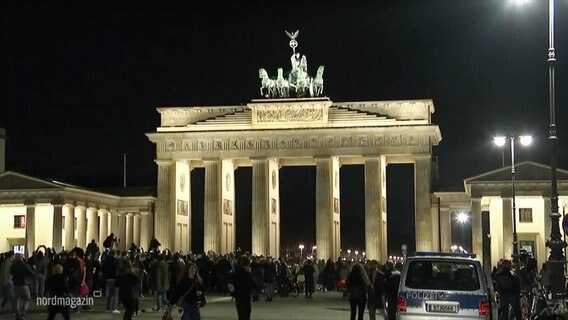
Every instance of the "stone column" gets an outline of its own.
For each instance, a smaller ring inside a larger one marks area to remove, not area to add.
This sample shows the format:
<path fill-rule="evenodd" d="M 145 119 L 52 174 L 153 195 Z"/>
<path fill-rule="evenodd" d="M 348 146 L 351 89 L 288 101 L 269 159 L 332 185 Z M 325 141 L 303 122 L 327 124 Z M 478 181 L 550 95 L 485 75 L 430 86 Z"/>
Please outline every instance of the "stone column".
<path fill-rule="evenodd" d="M 63 246 L 62 239 L 63 226 L 62 225 L 62 210 L 63 204 L 53 204 L 53 223 L 52 242 L 52 246 L 57 252 L 61 252 Z"/>
<path fill-rule="evenodd" d="M 120 212 L 118 218 L 118 233 L 117 237 L 119 241 L 119 250 L 126 250 L 129 245 L 128 243 L 127 245 L 127 229 L 126 231 L 127 225 L 127 217 L 126 219 L 127 213 L 125 212 Z"/>
<path fill-rule="evenodd" d="M 87 224 L 86 217 L 86 207 L 82 206 L 78 206 L 75 210 L 76 210 L 77 218 L 77 247 L 84 249 L 86 248 L 86 228 L 87 230 L 86 222 Z"/>
<path fill-rule="evenodd" d="M 75 221 L 74 206 L 67 204 L 63 206 L 65 218 L 65 242 L 64 247 L 67 252 L 75 247 L 75 228 L 74 223 Z"/>
<path fill-rule="evenodd" d="M 384 156 L 379 156 L 375 157 L 367 157 L 365 160 L 365 245 L 366 257 L 369 259 L 375 259 L 379 261 L 386 261 L 387 255 L 386 251 L 383 251 L 383 240 L 386 234 L 383 221 L 383 215 L 386 215 L 386 197 L 383 196 L 384 192 L 383 188 L 384 172 L 385 160 Z"/>
<path fill-rule="evenodd" d="M 141 236 L 140 231 L 141 231 L 140 227 L 141 219 L 141 215 L 138 213 L 136 213 L 133 217 L 133 237 L 132 242 L 136 244 L 138 246 L 140 246 L 140 242 Z"/>
<path fill-rule="evenodd" d="M 133 215 L 132 213 L 128 213 L 127 215 L 126 213 L 126 233 L 125 240 L 126 238 L 125 247 L 126 245 L 125 249 L 131 248 L 130 247 L 133 241 Z"/>
<path fill-rule="evenodd" d="M 316 238 L 318 259 L 327 259 L 331 258 L 336 261 L 339 251 L 335 252 L 335 247 L 340 234 L 339 226 L 335 227 L 336 220 L 334 216 L 334 189 L 333 176 L 335 172 L 338 172 L 339 166 L 338 161 L 336 157 L 324 157 L 316 159 Z"/>
<path fill-rule="evenodd" d="M 113 233 L 116 238 L 118 239 L 120 231 L 119 226 L 119 212 L 115 211 L 110 211 L 109 214 L 109 223 L 110 229 L 109 234 L 110 236 L 110 233 Z"/>
<path fill-rule="evenodd" d="M 414 173 L 415 195 L 415 222 L 416 244 L 416 251 L 432 251 L 434 247 L 432 239 L 431 204 L 431 195 L 430 191 L 431 181 L 431 155 L 416 157 L 414 161 Z"/>
<path fill-rule="evenodd" d="M 219 160 L 207 160 L 205 163 L 205 176 L 204 209 L 204 251 L 206 252 L 210 250 L 219 253 L 221 249 L 221 232 L 220 228 L 221 214 L 221 205 L 219 197 L 221 193 L 221 186 L 219 174 L 220 168 Z"/>
<path fill-rule="evenodd" d="M 36 229 L 35 222 L 35 204 L 26 204 L 26 223 L 25 227 L 26 245 L 26 257 L 31 257 L 31 254 L 35 251 L 36 247 L 35 240 L 35 233 Z"/>
<path fill-rule="evenodd" d="M 89 207 L 87 210 L 87 243 L 90 243 L 93 239 L 96 242 L 99 236 L 98 227 L 98 210 L 97 208 Z"/>
<path fill-rule="evenodd" d="M 483 262 L 483 235 L 481 213 L 481 198 L 472 198 L 472 211 L 471 215 L 472 229 L 472 252 L 476 254 L 478 259 Z"/>
<path fill-rule="evenodd" d="M 440 228 L 441 244 L 442 246 L 440 252 L 451 252 L 451 236 L 452 232 L 451 227 L 451 221 L 450 208 L 442 206 L 440 209 Z"/>
<path fill-rule="evenodd" d="M 98 212 L 100 221 L 99 226 L 100 224 L 99 231 L 99 246 L 101 246 L 101 248 L 104 241 L 109 234 L 108 227 L 108 221 L 109 215 L 108 211 L 104 209 L 100 209 Z"/>
<path fill-rule="evenodd" d="M 141 212 L 140 215 L 140 246 L 146 250 L 148 249 L 150 240 L 151 238 L 150 221 L 150 217 L 148 212 Z"/>
<path fill-rule="evenodd" d="M 175 172 L 172 161 L 157 160 L 156 162 L 158 166 L 158 195 L 156 211 L 154 217 L 155 237 L 160 241 L 162 250 L 167 248 L 169 249 L 173 248 L 174 243 L 172 241 L 175 235 L 174 229 L 175 225 L 175 208 L 173 205 L 175 194 L 175 180 L 173 176 Z"/>
<path fill-rule="evenodd" d="M 266 159 L 253 159 L 252 178 L 252 253 L 258 255 L 266 255 L 269 251 L 268 240 L 269 228 L 268 223 L 269 201 L 267 196 L 268 190 L 268 165 Z"/>
<path fill-rule="evenodd" d="M 508 259 L 512 259 L 513 249 L 513 221 L 512 202 L 512 198 L 508 198 L 502 197 L 502 222 L 503 226 L 502 237 L 502 242 L 499 246 L 503 247 L 499 250 L 503 253 L 503 258 Z"/>

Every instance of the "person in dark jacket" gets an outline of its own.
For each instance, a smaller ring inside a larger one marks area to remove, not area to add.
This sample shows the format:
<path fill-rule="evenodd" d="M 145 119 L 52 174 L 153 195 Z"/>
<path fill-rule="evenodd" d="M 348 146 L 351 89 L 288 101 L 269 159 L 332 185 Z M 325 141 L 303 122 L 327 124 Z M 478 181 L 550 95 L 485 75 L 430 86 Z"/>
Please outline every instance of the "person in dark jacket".
<path fill-rule="evenodd" d="M 503 319 L 509 319 L 509 305 L 512 309 L 516 318 L 517 319 L 522 319 L 521 314 L 520 301 L 521 285 L 519 277 L 511 272 L 511 262 L 508 260 L 504 260 L 501 265 L 500 271 L 497 272 L 495 279 L 497 290 L 500 299 L 499 312 L 503 317 Z"/>
<path fill-rule="evenodd" d="M 108 312 L 121 313 L 117 310 L 118 296 L 118 287 L 115 286 L 116 272 L 118 266 L 118 262 L 116 258 L 115 259 L 116 252 L 112 249 L 102 262 L 101 268 L 105 282 L 106 309 Z"/>
<path fill-rule="evenodd" d="M 385 265 L 386 273 L 385 271 L 384 293 L 386 298 L 387 304 L 387 308 L 388 320 L 396 320 L 397 305 L 399 284 L 400 283 L 401 275 L 400 270 L 394 268 L 394 263 L 389 260 Z"/>
<path fill-rule="evenodd" d="M 187 267 L 171 298 L 170 298 L 168 306 L 168 312 L 171 312 L 173 306 L 179 303 L 184 311 L 180 320 L 200 320 L 201 318 L 200 309 L 203 292 L 203 281 L 199 275 L 197 265 L 191 261 L 187 266 Z"/>
<path fill-rule="evenodd" d="M 238 318 L 238 320 L 250 320 L 251 316 L 251 296 L 256 287 L 256 286 L 250 267 L 250 259 L 246 256 L 242 256 L 239 263 L 236 267 L 235 273 L 233 278 L 235 290 L 233 294 L 234 295 Z"/>
<path fill-rule="evenodd" d="M 364 268 L 361 264 L 357 263 L 353 265 L 350 273 L 348 275 L 346 282 L 347 291 L 349 296 L 350 308 L 350 319 L 355 320 L 356 316 L 358 320 L 363 320 L 367 299 L 367 292 L 370 282 L 366 272 Z"/>
<path fill-rule="evenodd" d="M 254 281 L 255 281 L 256 287 L 253 293 L 253 301 L 258 301 L 259 299 L 262 288 L 264 288 L 264 271 L 261 265 L 258 261 L 258 257 L 253 257 L 250 266 Z"/>
<path fill-rule="evenodd" d="M 47 292 L 49 297 L 64 297 L 68 296 L 70 292 L 65 280 L 63 273 L 63 266 L 59 264 L 54 264 L 51 270 L 51 275 L 47 278 L 45 283 Z M 60 305 L 48 304 L 48 316 L 47 320 L 53 320 L 58 313 L 61 313 L 64 319 L 65 320 L 70 320 L 69 305 Z"/>
<path fill-rule="evenodd" d="M 375 320 L 377 311 L 378 309 L 380 316 L 384 315 L 384 307 L 383 294 L 384 288 L 385 276 L 381 269 L 376 260 L 371 260 L 366 264 L 367 269 L 367 273 L 371 284 L 368 289 L 368 297 L 367 306 L 369 313 L 369 320 Z"/>
<path fill-rule="evenodd" d="M 126 309 L 123 318 L 125 320 L 131 320 L 134 313 L 137 309 L 138 301 L 138 294 L 139 278 L 135 275 L 131 261 L 125 260 L 123 266 L 123 272 L 116 279 L 115 285 L 119 288 L 119 299 Z"/>
<path fill-rule="evenodd" d="M 315 269 L 313 265 L 311 260 L 307 260 L 306 263 L 302 269 L 305 279 L 305 294 L 306 298 L 312 298 L 312 295 L 314 291 L 314 279 Z"/>
<path fill-rule="evenodd" d="M 267 296 L 266 301 L 272 301 L 274 296 L 275 288 L 274 288 L 276 276 L 276 267 L 271 257 L 269 257 L 267 261 L 263 264 L 264 278 L 265 292 Z M 283 291 L 281 291 L 281 294 L 283 294 Z"/>
<path fill-rule="evenodd" d="M 169 288 L 169 281 L 168 264 L 164 260 L 164 255 L 159 255 L 156 261 L 152 263 L 150 273 L 150 289 L 154 292 L 156 303 L 156 307 L 154 310 L 158 311 L 160 310 L 164 310 L 167 304 L 166 293 Z"/>
<path fill-rule="evenodd" d="M 31 299 L 31 294 L 30 294 L 28 278 L 33 277 L 33 272 L 31 268 L 28 264 L 24 262 L 21 254 L 15 254 L 15 260 L 11 267 L 12 281 L 13 281 L 15 298 L 16 298 L 16 319 L 24 319 Z"/>

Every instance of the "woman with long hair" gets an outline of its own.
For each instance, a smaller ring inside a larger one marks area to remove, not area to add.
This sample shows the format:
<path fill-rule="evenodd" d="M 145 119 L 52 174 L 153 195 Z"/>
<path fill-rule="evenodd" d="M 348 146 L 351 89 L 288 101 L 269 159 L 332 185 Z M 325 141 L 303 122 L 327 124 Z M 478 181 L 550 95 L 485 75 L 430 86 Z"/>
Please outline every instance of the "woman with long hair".
<path fill-rule="evenodd" d="M 203 295 L 203 282 L 199 274 L 197 265 L 193 262 L 189 262 L 185 272 L 182 276 L 180 281 L 177 285 L 174 293 L 170 299 L 167 312 L 171 312 L 173 305 L 177 304 L 181 306 L 183 310 L 181 320 L 201 320 L 200 311 L 201 296 Z"/>
<path fill-rule="evenodd" d="M 355 315 L 358 314 L 358 320 L 363 320 L 367 299 L 367 293 L 370 282 L 365 269 L 361 264 L 357 263 L 353 265 L 350 273 L 348 274 L 346 282 L 347 292 L 349 296 L 350 306 L 350 319 L 355 320 Z"/>

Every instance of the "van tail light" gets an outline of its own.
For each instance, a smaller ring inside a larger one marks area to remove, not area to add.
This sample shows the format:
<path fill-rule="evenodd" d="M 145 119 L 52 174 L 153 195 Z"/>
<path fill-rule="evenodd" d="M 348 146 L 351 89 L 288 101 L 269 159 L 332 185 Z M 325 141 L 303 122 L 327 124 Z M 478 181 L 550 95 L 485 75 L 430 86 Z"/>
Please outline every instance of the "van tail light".
<path fill-rule="evenodd" d="M 399 297 L 397 301 L 397 311 L 400 312 L 406 312 L 407 310 L 407 302 L 405 298 Z"/>
<path fill-rule="evenodd" d="M 490 306 L 489 301 L 485 300 L 484 300 L 479 303 L 479 315 L 482 316 L 486 316 L 490 314 Z"/>

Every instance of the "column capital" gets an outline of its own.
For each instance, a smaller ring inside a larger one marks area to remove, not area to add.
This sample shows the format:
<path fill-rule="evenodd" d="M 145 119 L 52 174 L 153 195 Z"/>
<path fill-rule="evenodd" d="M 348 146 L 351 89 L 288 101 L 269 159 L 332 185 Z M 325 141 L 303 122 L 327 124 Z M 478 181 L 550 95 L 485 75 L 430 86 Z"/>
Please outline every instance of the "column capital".
<path fill-rule="evenodd" d="M 151 213 L 148 211 L 140 211 L 139 214 L 145 216 L 147 216 Z"/>
<path fill-rule="evenodd" d="M 153 161 L 159 166 L 164 166 L 173 164 L 174 161 L 173 160 L 157 159 Z"/>
<path fill-rule="evenodd" d="M 411 157 L 415 160 L 431 160 L 432 157 L 431 154 L 416 154 Z"/>
<path fill-rule="evenodd" d="M 331 155 L 318 155 L 313 157 L 314 161 L 318 162 L 319 161 L 328 161 L 332 159 L 334 157 Z"/>
<path fill-rule="evenodd" d="M 126 217 L 133 217 L 134 214 L 130 212 L 128 212 L 127 214 L 126 212 Z"/>
<path fill-rule="evenodd" d="M 220 161 L 220 159 L 218 158 L 203 158 L 202 161 L 203 163 L 208 164 L 215 163 L 219 163 Z"/>
<path fill-rule="evenodd" d="M 253 164 L 256 163 L 263 163 L 268 161 L 268 158 L 264 157 L 250 157 L 249 159 Z"/>

